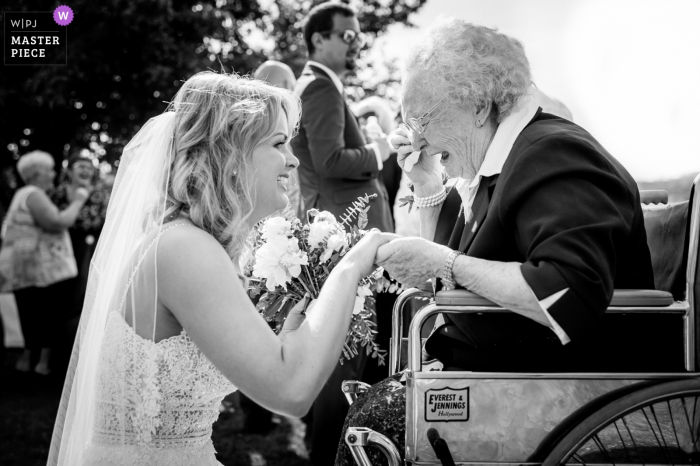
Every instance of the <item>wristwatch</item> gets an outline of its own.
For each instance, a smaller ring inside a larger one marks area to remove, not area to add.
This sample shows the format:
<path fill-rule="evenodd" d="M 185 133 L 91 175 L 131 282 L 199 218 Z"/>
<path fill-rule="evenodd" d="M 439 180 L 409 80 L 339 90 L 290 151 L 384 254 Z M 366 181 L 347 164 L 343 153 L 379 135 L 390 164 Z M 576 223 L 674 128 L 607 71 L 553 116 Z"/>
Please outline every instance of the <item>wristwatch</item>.
<path fill-rule="evenodd" d="M 459 251 L 454 250 L 451 251 L 446 260 L 440 277 L 443 285 L 443 290 L 450 290 L 455 289 L 456 283 L 454 279 L 453 270 L 453 266 L 455 261 L 458 256 L 464 254 Z"/>

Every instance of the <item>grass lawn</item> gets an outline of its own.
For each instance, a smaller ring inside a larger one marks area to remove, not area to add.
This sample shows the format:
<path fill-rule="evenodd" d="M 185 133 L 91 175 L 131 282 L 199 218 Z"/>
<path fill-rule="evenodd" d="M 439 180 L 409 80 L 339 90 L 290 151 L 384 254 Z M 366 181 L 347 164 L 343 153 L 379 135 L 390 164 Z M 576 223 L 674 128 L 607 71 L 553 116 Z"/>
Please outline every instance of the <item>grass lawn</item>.
<path fill-rule="evenodd" d="M 0 371 L 0 410 L 0 466 L 45 466 L 49 445 L 62 388 L 63 381 L 58 377 L 19 373 L 6 366 Z M 252 435 L 243 432 L 244 415 L 239 406 L 237 393 L 225 398 L 219 419 L 214 425 L 213 439 L 219 461 L 226 466 L 310 466 L 306 449 L 303 441 L 305 426 L 300 420 L 276 416 L 272 419 L 277 425 L 266 435 Z"/>

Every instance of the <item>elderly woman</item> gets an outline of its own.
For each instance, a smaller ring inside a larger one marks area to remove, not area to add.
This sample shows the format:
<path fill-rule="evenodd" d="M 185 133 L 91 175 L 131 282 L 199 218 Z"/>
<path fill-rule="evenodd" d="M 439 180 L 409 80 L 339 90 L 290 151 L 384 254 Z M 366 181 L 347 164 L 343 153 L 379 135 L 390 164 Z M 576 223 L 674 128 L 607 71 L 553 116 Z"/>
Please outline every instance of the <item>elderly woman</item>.
<path fill-rule="evenodd" d="M 48 153 L 36 151 L 21 156 L 17 164 L 19 175 L 26 185 L 15 192 L 5 220 L 5 234 L 0 255 L 0 292 L 14 292 L 25 342 L 25 350 L 17 363 L 17 370 L 29 371 L 33 352 L 41 349 L 38 363 L 35 367 L 35 372 L 46 375 L 50 372 L 49 362 L 52 348 L 56 346 L 56 338 L 63 333 L 58 330 L 62 317 L 62 305 L 63 289 L 67 279 L 77 276 L 77 268 L 67 230 L 74 223 L 89 194 L 85 188 L 78 189 L 72 201 L 65 210 L 59 210 L 48 197 L 47 191 L 53 188 L 53 181 L 55 177 L 54 160 Z"/>
<path fill-rule="evenodd" d="M 472 291 L 512 311 L 508 314 L 439 316 L 425 349 L 430 357 L 439 359 L 445 370 L 546 372 L 551 371 L 588 371 L 602 368 L 599 355 L 574 359 L 571 351 L 600 331 L 599 320 L 611 300 L 614 288 L 654 288 L 654 283 L 638 190 L 630 174 L 586 130 L 564 119 L 543 112 L 529 93 L 532 75 L 521 43 L 494 30 L 450 18 L 431 31 L 410 54 L 402 89 L 402 111 L 407 130 L 399 131 L 392 142 L 399 152 L 399 163 L 413 183 L 415 207 L 419 207 L 422 238 L 402 238 L 379 248 L 378 263 L 405 285 L 414 286 L 436 277 L 442 289 L 456 286 Z M 377 385 L 353 405 L 345 424 L 381 430 L 403 445 L 403 388 L 397 376 Z M 342 439 L 337 464 L 353 464 Z M 455 184 L 447 193 L 439 163 Z"/>
<path fill-rule="evenodd" d="M 69 318 L 78 316 L 82 309 L 87 283 L 90 261 L 94 253 L 97 241 L 105 221 L 109 196 L 106 189 L 93 189 L 95 184 L 97 171 L 92 159 L 78 153 L 70 157 L 61 177 L 61 182 L 51 195 L 51 199 L 59 210 L 67 209 L 75 199 L 79 190 L 84 188 L 92 191 L 82 207 L 75 222 L 68 230 L 78 270 L 78 275 L 75 280 L 72 287 L 68 286 L 66 300 L 70 301 Z"/>

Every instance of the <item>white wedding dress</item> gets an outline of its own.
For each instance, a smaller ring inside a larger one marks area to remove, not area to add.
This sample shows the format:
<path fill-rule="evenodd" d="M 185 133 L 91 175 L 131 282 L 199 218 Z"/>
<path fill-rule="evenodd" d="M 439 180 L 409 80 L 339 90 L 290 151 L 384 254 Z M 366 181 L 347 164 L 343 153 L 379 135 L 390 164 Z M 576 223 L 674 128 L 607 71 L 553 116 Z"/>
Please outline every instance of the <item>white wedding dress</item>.
<path fill-rule="evenodd" d="M 222 399 L 237 389 L 199 350 L 183 329 L 180 334 L 157 342 L 140 337 L 121 315 L 126 295 L 126 290 L 118 310 L 108 312 L 104 338 L 100 352 L 96 386 L 95 411 L 91 438 L 82 457 L 86 466 L 120 466 L 135 465 L 170 466 L 219 465 L 211 439 L 213 423 L 217 420 Z M 127 285 L 129 289 L 142 261 L 136 264 Z M 142 259 L 156 241 L 157 237 L 143 252 Z M 162 230 L 159 236 L 178 224 Z"/>
<path fill-rule="evenodd" d="M 200 351 L 184 330 L 178 335 L 156 342 L 155 334 L 158 299 L 157 257 L 158 239 L 176 224 L 163 227 L 173 153 L 172 146 L 177 113 L 171 109 L 150 120 L 126 146 L 122 155 L 104 226 L 91 265 L 85 301 L 52 437 L 47 466 L 125 466 L 129 465 L 172 466 L 219 466 L 211 438 L 213 422 L 217 421 L 221 399 L 236 389 Z M 147 324 L 148 331 L 134 325 L 138 317 L 139 325 Z M 139 336 L 153 332 L 151 339 Z"/>

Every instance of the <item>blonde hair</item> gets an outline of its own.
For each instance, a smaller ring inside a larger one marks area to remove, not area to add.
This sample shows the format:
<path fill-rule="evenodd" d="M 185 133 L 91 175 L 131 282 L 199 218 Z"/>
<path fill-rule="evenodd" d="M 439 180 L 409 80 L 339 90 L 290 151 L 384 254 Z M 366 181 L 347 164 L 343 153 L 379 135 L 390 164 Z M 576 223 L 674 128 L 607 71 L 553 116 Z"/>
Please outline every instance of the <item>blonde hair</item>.
<path fill-rule="evenodd" d="M 498 124 L 515 109 L 521 96 L 525 95 L 532 82 L 530 66 L 521 43 L 491 28 L 471 24 L 463 20 L 448 17 L 440 19 L 427 34 L 409 53 L 405 70 L 420 70 L 429 72 L 431 84 L 446 97 L 472 107 L 491 101 L 495 107 L 494 118 Z"/>
<path fill-rule="evenodd" d="M 244 248 L 249 229 L 246 222 L 255 204 L 253 182 L 255 172 L 251 162 L 253 151 L 261 142 L 272 135 L 283 110 L 290 129 L 296 130 L 300 117 L 301 104 L 298 97 L 289 91 L 271 86 L 261 81 L 235 75 L 201 72 L 186 81 L 173 100 L 171 107 L 176 113 L 173 147 L 174 158 L 171 164 L 165 216 L 178 215 L 186 217 L 197 226 L 213 235 L 226 249 L 232 259 L 239 259 Z"/>
<path fill-rule="evenodd" d="M 24 183 L 30 182 L 36 175 L 41 167 L 53 168 L 55 164 L 53 157 L 47 152 L 35 150 L 21 156 L 17 163 L 16 167 L 20 177 Z"/>

